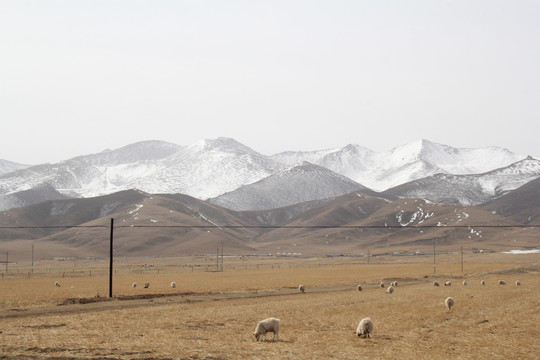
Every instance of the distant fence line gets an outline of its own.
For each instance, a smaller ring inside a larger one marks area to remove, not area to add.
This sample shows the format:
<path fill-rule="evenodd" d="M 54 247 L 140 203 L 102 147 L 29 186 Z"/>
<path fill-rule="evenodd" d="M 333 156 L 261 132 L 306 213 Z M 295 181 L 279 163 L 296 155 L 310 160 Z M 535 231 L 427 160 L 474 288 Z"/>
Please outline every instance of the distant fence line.
<path fill-rule="evenodd" d="M 155 229 L 164 228 L 221 229 L 360 229 L 378 229 L 399 230 L 437 228 L 471 229 L 476 228 L 540 228 L 540 225 L 525 225 L 519 224 L 509 225 L 501 224 L 495 225 L 491 224 L 423 225 L 392 226 L 384 225 L 272 225 L 221 225 L 217 224 L 197 225 L 165 225 L 155 224 L 123 225 L 114 225 L 114 229 L 139 228 L 151 228 Z M 293 265 L 281 264 L 262 264 L 241 264 L 227 265 L 224 269 L 235 270 L 241 270 L 271 268 L 279 268 L 285 266 L 301 268 L 327 266 L 340 266 L 336 263 L 332 264 L 321 263 L 317 264 L 297 264 Z M 83 228 L 98 228 L 111 230 L 111 246 L 113 234 L 113 218 L 110 225 L 67 225 L 33 226 L 16 225 L 10 226 L 0 226 L 0 230 L 5 229 L 60 229 Z M 70 275 L 74 276 L 83 275 L 97 276 L 111 272 L 105 268 L 77 269 L 62 269 L 62 276 Z M 171 271 L 171 267 L 148 269 L 124 269 L 121 262 L 115 262 L 114 274 L 121 272 L 128 272 L 149 274 L 153 271 L 158 273 L 162 271 Z M 177 266 L 176 272 L 189 272 L 202 271 L 211 272 L 216 271 L 216 264 L 192 265 Z M 10 267 L 9 275 L 32 276 L 32 272 L 43 270 L 36 268 L 30 272 L 18 269 L 16 265 L 6 260 L 6 275 L 8 263 Z M 358 257 L 358 264 L 373 262 L 375 257 Z M 55 270 L 58 274 L 58 267 L 54 266 Z M 349 261 L 343 265 L 350 265 Z M 45 274 L 50 273 L 46 269 Z M 375 263 L 382 263 L 380 260 Z"/>
<path fill-rule="evenodd" d="M 373 257 L 350 256 L 336 257 L 321 256 L 320 261 L 312 262 L 309 258 L 249 257 L 249 263 L 243 263 L 240 257 L 224 263 L 223 271 L 246 271 L 290 269 L 307 269 L 341 267 L 372 265 L 376 266 L 390 264 L 429 264 L 432 255 L 416 255 L 396 257 L 390 254 Z M 55 277 L 59 278 L 72 277 L 104 277 L 110 275 L 106 258 L 94 261 L 80 258 L 80 262 L 76 260 L 38 260 L 31 272 L 28 264 L 10 264 L 10 273 L 0 272 L 1 279 L 10 278 Z M 136 262 L 124 263 L 120 260 L 114 264 L 113 275 L 149 276 L 158 275 L 199 273 L 201 272 L 218 273 L 222 271 L 216 269 L 215 258 L 194 257 L 193 263 L 186 263 L 186 257 L 177 257 L 182 263 L 174 263 L 174 257 L 166 259 L 164 263 L 159 262 L 164 260 L 156 257 L 153 265 L 152 259 L 141 259 L 141 262 L 146 261 L 145 265 Z M 452 253 L 442 252 L 439 254 L 446 257 L 440 263 L 450 264 L 459 262 L 458 252 Z M 482 254 L 473 254 L 478 257 Z"/>

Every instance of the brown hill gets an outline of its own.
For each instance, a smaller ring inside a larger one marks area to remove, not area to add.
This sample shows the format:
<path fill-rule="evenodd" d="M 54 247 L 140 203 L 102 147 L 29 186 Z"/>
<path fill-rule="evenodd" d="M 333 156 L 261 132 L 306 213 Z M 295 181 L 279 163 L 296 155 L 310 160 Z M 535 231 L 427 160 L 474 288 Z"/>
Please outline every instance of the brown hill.
<path fill-rule="evenodd" d="M 511 192 L 499 198 L 486 203 L 481 206 L 482 208 L 510 219 L 522 224 L 533 225 L 540 225 L 540 178 L 531 181 Z"/>
<path fill-rule="evenodd" d="M 344 254 L 410 252 L 432 252 L 434 240 L 438 251 L 457 251 L 462 246 L 468 249 L 476 248 L 483 249 L 492 248 L 496 250 L 514 248 L 518 239 L 520 247 L 535 247 L 534 229 L 513 228 L 520 225 L 514 222 L 477 207 L 471 206 L 435 204 L 418 199 L 402 199 L 391 202 L 385 199 L 353 193 L 336 199 L 301 215 L 285 227 L 268 232 L 258 238 L 259 248 L 263 248 L 268 252 L 298 252 L 321 255 L 330 254 Z"/>
<path fill-rule="evenodd" d="M 224 245 L 224 253 L 230 255 L 268 254 L 321 256 L 331 254 L 370 254 L 401 252 L 432 252 L 434 241 L 438 251 L 457 251 L 459 247 L 502 250 L 538 247 L 536 228 L 525 228 L 514 219 L 481 207 L 431 203 L 420 199 L 402 199 L 393 201 L 368 193 L 356 192 L 328 200 L 297 205 L 281 209 L 255 212 L 236 212 L 184 195 L 152 195 L 133 190 L 89 199 L 58 200 L 0 213 L 0 245 L 10 253 L 10 259 L 29 259 L 31 245 L 35 245 L 36 258 L 51 258 L 57 256 L 84 257 L 108 257 L 110 241 L 111 219 L 114 219 L 113 235 L 115 256 L 183 256 L 197 254 L 215 254 L 218 246 Z M 535 203 L 531 202 L 528 207 L 534 210 Z"/>

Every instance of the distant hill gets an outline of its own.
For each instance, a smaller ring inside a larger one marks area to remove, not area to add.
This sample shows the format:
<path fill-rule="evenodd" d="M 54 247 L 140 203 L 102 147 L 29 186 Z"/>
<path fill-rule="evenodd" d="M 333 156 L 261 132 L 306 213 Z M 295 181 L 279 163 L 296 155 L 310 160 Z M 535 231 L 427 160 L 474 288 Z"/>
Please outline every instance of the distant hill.
<path fill-rule="evenodd" d="M 523 224 L 540 226 L 540 179 L 535 179 L 518 188 L 496 199 L 481 205 L 482 208 L 500 216 L 504 217 Z M 538 243 L 540 247 L 540 240 Z"/>
<path fill-rule="evenodd" d="M 503 168 L 496 169 L 486 173 L 466 175 L 459 175 L 437 174 L 409 182 L 384 191 L 383 195 L 403 198 L 423 198 L 440 203 L 475 205 L 481 204 L 497 198 L 531 181 L 540 177 L 540 161 L 532 158 L 528 158 L 517 162 Z"/>
<path fill-rule="evenodd" d="M 329 199 L 358 190 L 374 192 L 363 186 L 343 176 L 333 172 L 323 167 L 304 162 L 303 163 L 277 173 L 252 184 L 246 185 L 207 201 L 220 206 L 239 211 L 258 210 L 266 210 L 285 207 L 291 205 L 298 204 L 314 200 Z"/>
<path fill-rule="evenodd" d="M 513 201 L 509 193 L 486 207 L 435 203 L 421 199 L 402 199 L 386 198 L 369 190 L 361 190 L 329 199 L 308 202 L 275 209 L 252 211 L 234 211 L 187 195 L 175 194 L 149 194 L 135 189 L 98 197 L 49 201 L 34 205 L 0 212 L 0 246 L 10 253 L 10 258 L 28 258 L 31 244 L 35 245 L 37 258 L 51 258 L 55 256 L 92 257 L 107 257 L 110 231 L 110 218 L 114 219 L 114 249 L 116 256 L 181 256 L 214 254 L 222 242 L 228 255 L 295 253 L 305 256 L 324 256 L 330 254 L 392 253 L 396 251 L 410 252 L 417 251 L 429 252 L 435 241 L 440 251 L 456 251 L 462 246 L 469 250 L 473 248 L 489 248 L 497 250 L 526 249 L 539 246 L 537 229 L 523 228 L 519 220 L 522 214 L 536 212 L 536 203 L 532 200 L 515 211 L 509 211 L 507 217 L 493 209 L 510 209 Z M 537 191 L 538 182 L 520 188 L 520 192 Z"/>

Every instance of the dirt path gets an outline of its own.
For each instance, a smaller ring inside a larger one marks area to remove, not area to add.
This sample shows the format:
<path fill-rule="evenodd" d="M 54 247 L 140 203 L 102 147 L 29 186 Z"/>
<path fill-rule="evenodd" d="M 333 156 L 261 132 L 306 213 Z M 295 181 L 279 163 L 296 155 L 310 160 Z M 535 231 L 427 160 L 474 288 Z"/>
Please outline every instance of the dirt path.
<path fill-rule="evenodd" d="M 306 289 L 305 294 L 300 294 L 297 288 L 284 288 L 272 290 L 250 291 L 216 292 L 204 292 L 200 293 L 190 292 L 162 294 L 150 294 L 126 296 L 118 296 L 111 299 L 102 297 L 86 298 L 75 298 L 67 299 L 55 306 L 39 307 L 24 309 L 13 309 L 0 312 L 0 319 L 67 314 L 98 312 L 147 306 L 160 306 L 174 304 L 179 304 L 227 300 L 272 297 L 296 295 L 301 296 L 312 293 L 322 293 L 346 291 L 352 291 L 356 289 L 356 284 L 349 285 L 338 285 L 314 287 Z M 425 282 L 425 279 L 408 279 L 400 281 L 400 286 L 405 286 L 414 283 Z M 378 284 L 368 284 L 363 291 L 379 288 Z"/>
<path fill-rule="evenodd" d="M 40 307 L 24 309 L 14 309 L 0 312 L 0 319 L 66 314 L 96 312 L 121 309 L 134 308 L 146 306 L 158 306 L 175 304 L 205 302 L 236 299 L 242 299 L 281 296 L 294 295 L 301 295 L 297 289 L 285 288 L 281 289 L 264 291 L 239 291 L 223 293 L 210 292 L 198 293 L 151 294 L 128 296 L 120 296 L 111 298 L 79 298 L 67 299 L 56 306 Z M 351 291 L 351 286 L 342 286 L 322 287 L 310 289 L 309 292 L 316 293 L 338 291 Z"/>

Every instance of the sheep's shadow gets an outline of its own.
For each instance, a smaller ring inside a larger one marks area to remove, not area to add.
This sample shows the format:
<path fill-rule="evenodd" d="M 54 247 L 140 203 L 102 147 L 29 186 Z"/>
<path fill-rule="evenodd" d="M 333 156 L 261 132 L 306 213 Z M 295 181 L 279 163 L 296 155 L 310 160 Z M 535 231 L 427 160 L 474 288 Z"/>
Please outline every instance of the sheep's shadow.
<path fill-rule="evenodd" d="M 294 343 L 294 341 L 293 340 L 289 340 L 278 339 L 274 340 L 258 341 L 254 341 L 256 342 L 263 343 Z"/>

